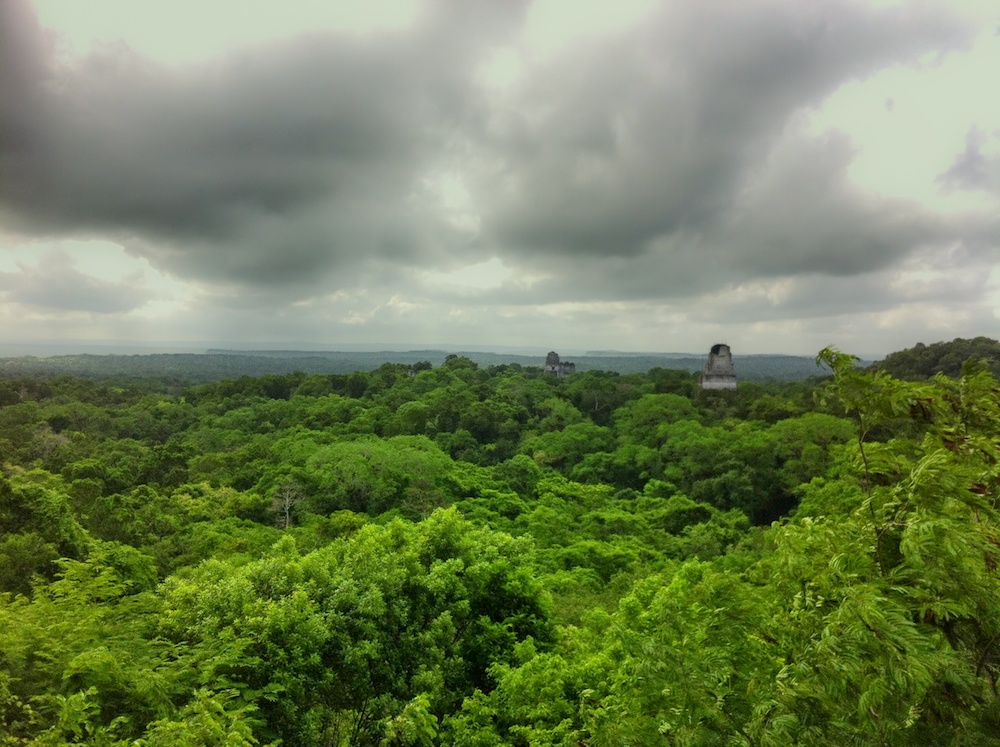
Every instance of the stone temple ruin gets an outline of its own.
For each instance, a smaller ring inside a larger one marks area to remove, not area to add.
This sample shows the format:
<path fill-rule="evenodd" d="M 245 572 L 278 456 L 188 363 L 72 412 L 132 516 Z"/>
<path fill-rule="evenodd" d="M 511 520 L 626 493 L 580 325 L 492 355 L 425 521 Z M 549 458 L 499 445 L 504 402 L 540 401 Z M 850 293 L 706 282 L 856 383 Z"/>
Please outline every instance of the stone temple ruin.
<path fill-rule="evenodd" d="M 712 347 L 700 381 L 702 389 L 710 389 L 714 390 L 729 389 L 735 390 L 737 386 L 737 380 L 733 366 L 731 350 L 727 344 L 716 344 Z"/>
<path fill-rule="evenodd" d="M 545 374 L 556 376 L 558 378 L 566 377 L 575 372 L 575 364 L 571 362 L 560 362 L 560 356 L 555 352 L 549 352 L 546 357 L 544 369 Z"/>

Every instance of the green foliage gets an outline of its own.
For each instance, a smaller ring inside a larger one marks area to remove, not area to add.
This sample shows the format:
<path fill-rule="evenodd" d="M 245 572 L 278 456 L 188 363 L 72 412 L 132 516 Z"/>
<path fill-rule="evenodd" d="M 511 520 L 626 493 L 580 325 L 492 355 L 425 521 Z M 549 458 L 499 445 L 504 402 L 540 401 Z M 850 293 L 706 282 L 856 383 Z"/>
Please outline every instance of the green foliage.
<path fill-rule="evenodd" d="M 525 439 L 521 452 L 532 457 L 539 465 L 565 469 L 580 462 L 590 451 L 604 451 L 613 444 L 613 436 L 610 429 L 589 423 L 580 422 L 567 426 L 561 430 L 549 432 Z"/>
<path fill-rule="evenodd" d="M 0 591 L 29 595 L 36 576 L 51 577 L 56 568 L 55 562 L 61 555 L 55 544 L 47 541 L 36 532 L 29 531 L 8 534 L 0 537 Z"/>
<path fill-rule="evenodd" d="M 660 444 L 658 430 L 661 425 L 686 420 L 699 420 L 698 414 L 694 404 L 689 398 L 673 394 L 648 394 L 624 405 L 615 411 L 613 418 L 617 432 L 629 442 L 654 447 Z"/>
<path fill-rule="evenodd" d="M 443 745 L 974 745 L 997 745 L 1000 528 L 1000 389 L 985 367 L 968 364 L 960 378 L 907 383 L 829 348 L 818 359 L 834 374 L 826 386 L 742 384 L 737 391 L 704 395 L 684 371 L 619 374 L 591 371 L 560 380 L 517 365 L 485 367 L 469 356 L 441 357 L 442 366 L 387 364 L 369 372 L 249 376 L 171 392 L 72 379 L 17 380 L 0 387 L 0 679 L 0 745 Z"/>
<path fill-rule="evenodd" d="M 400 436 L 389 439 L 367 438 L 354 441 L 342 441 L 316 450 L 309 458 L 301 476 L 306 485 L 306 507 L 311 513 L 325 514 L 344 509 L 360 513 L 379 514 L 397 507 L 410 516 L 425 516 L 445 501 L 441 487 L 451 460 L 427 437 Z"/>
<path fill-rule="evenodd" d="M 1000 713 L 996 696 L 1000 549 L 996 495 L 1000 494 L 1000 402 L 997 385 L 984 370 L 968 370 L 960 382 L 940 378 L 930 385 L 905 385 L 882 374 L 859 371 L 850 357 L 823 351 L 836 376 L 827 396 L 855 420 L 853 444 L 845 444 L 844 421 L 824 416 L 776 423 L 772 444 L 787 446 L 806 459 L 802 435 L 812 432 L 831 449 L 826 476 L 808 486 L 809 510 L 801 518 L 770 529 L 749 555 L 737 550 L 710 563 L 692 561 L 638 581 L 605 625 L 581 647 L 578 636 L 568 635 L 559 651 L 525 659 L 519 667 L 508 667 L 491 696 L 468 699 L 461 713 L 449 721 L 454 744 L 462 744 L 883 745 L 996 745 Z M 612 532 L 633 523 L 623 513 L 602 511 L 600 524 Z M 675 496 L 664 516 L 696 512 L 703 505 Z M 590 661 L 583 680 L 567 675 Z M 705 524 L 686 525 L 685 534 Z M 550 518 L 550 532 L 561 525 Z"/>
<path fill-rule="evenodd" d="M 28 593 L 34 573 L 50 577 L 55 568 L 53 561 L 60 557 L 80 558 L 86 554 L 89 540 L 88 535 L 75 516 L 70 499 L 60 478 L 38 469 L 26 472 L 17 472 L 9 479 L 0 476 L 0 527 L 4 528 L 0 540 L 0 591 Z"/>
<path fill-rule="evenodd" d="M 161 631 L 171 640 L 191 645 L 201 680 L 227 682 L 258 708 L 270 728 L 263 733 L 302 744 L 324 744 L 347 728 L 368 744 L 383 738 L 390 744 L 425 742 L 437 714 L 454 707 L 475 689 L 491 690 L 490 666 L 513 656 L 513 645 L 529 636 L 545 641 L 550 635 L 539 585 L 531 578 L 529 546 L 527 542 L 473 527 L 453 512 L 438 512 L 417 526 L 399 522 L 362 528 L 352 536 L 302 556 L 288 537 L 260 561 L 238 566 L 218 562 L 207 564 L 186 578 L 168 580 Z"/>
<path fill-rule="evenodd" d="M 961 374 L 963 366 L 969 360 L 987 360 L 994 377 L 1000 377 L 1000 342 L 986 337 L 978 337 L 971 339 L 958 338 L 950 342 L 939 342 L 928 345 L 917 343 L 914 347 L 890 354 L 878 364 L 879 368 L 898 378 L 915 381 L 928 379 L 938 374 L 956 378 Z"/>
<path fill-rule="evenodd" d="M 60 576 L 51 584 L 37 586 L 33 598 L 0 596 L 0 660 L 3 664 L 0 692 L 7 705 L 0 704 L 0 732 L 25 743 L 50 744 L 78 743 L 111 744 L 112 737 L 138 736 L 146 722 L 167 706 L 157 647 L 144 635 L 154 610 L 146 593 L 156 582 L 151 560 L 131 548 L 111 543 L 97 543 L 87 561 L 62 560 Z"/>
<path fill-rule="evenodd" d="M 252 715 L 255 709 L 249 706 L 234 705 L 235 693 L 230 692 L 217 693 L 204 688 L 200 688 L 193 693 L 192 700 L 173 717 L 152 722 L 147 729 L 145 737 L 133 743 L 134 747 L 253 747 L 259 744 L 252 731 Z"/>

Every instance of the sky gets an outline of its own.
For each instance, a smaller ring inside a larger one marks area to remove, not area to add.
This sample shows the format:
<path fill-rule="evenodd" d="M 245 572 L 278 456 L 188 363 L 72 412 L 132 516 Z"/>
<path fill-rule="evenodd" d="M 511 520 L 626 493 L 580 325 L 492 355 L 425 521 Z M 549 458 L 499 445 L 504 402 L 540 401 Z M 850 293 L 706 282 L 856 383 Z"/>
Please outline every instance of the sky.
<path fill-rule="evenodd" d="M 699 352 L 726 341 L 736 353 L 814 354 L 826 344 L 866 357 L 955 337 L 1000 336 L 1000 5 L 993 0 L 668 0 L 453 0 L 357 2 L 231 0 L 0 0 L 0 341 L 318 347 L 366 345 Z"/>

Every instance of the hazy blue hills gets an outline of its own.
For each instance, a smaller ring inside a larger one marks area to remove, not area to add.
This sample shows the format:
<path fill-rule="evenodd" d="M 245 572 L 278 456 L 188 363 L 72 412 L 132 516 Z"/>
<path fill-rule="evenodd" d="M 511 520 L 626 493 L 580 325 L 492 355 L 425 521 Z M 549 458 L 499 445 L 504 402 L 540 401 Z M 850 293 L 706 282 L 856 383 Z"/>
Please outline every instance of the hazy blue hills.
<path fill-rule="evenodd" d="M 281 374 L 299 371 L 311 374 L 339 374 L 373 370 L 386 363 L 414 364 L 425 360 L 436 367 L 442 364 L 448 355 L 456 354 L 467 357 L 482 367 L 516 364 L 526 367 L 542 367 L 545 356 L 468 351 L 424 350 L 406 351 L 258 351 L 210 350 L 205 353 L 67 355 L 44 357 L 0 357 L 0 376 L 50 376 L 64 374 L 97 379 L 120 377 L 130 379 L 154 379 L 179 382 L 205 382 L 248 375 Z M 563 357 L 576 364 L 576 371 L 602 370 L 620 373 L 644 373 L 654 368 L 680 369 L 694 372 L 702 371 L 706 356 L 669 353 L 619 353 L 608 351 L 589 355 Z M 735 355 L 734 364 L 739 379 L 747 381 L 796 381 L 823 374 L 812 357 L 783 355 Z"/>

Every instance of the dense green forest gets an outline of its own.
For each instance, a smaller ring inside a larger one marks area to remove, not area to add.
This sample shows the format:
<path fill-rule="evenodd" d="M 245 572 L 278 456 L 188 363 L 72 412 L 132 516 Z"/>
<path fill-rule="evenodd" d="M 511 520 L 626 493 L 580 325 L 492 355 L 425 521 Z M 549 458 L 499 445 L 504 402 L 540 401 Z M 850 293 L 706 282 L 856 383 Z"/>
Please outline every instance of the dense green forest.
<path fill-rule="evenodd" d="M 941 373 L 951 377 L 959 376 L 964 362 L 970 359 L 979 359 L 985 361 L 995 377 L 1000 377 L 1000 341 L 985 337 L 978 337 L 970 339 L 957 338 L 949 342 L 939 342 L 928 345 L 920 343 L 911 348 L 890 354 L 878 365 L 884 370 L 899 378 L 910 380 L 922 380 Z"/>
<path fill-rule="evenodd" d="M 831 376 L 822 382 L 741 384 L 737 391 L 702 392 L 691 372 L 661 368 L 625 375 L 593 369 L 560 380 L 516 364 L 482 367 L 465 356 L 449 356 L 440 364 L 386 364 L 370 372 L 248 376 L 185 387 L 61 376 L 0 378 L 0 747 L 96 745 L 111 747 L 425 745 L 480 747 L 564 746 L 1000 745 L 1000 578 L 1000 462 L 1000 388 L 985 364 L 967 363 L 959 375 L 907 383 L 832 349 L 819 354 Z"/>

